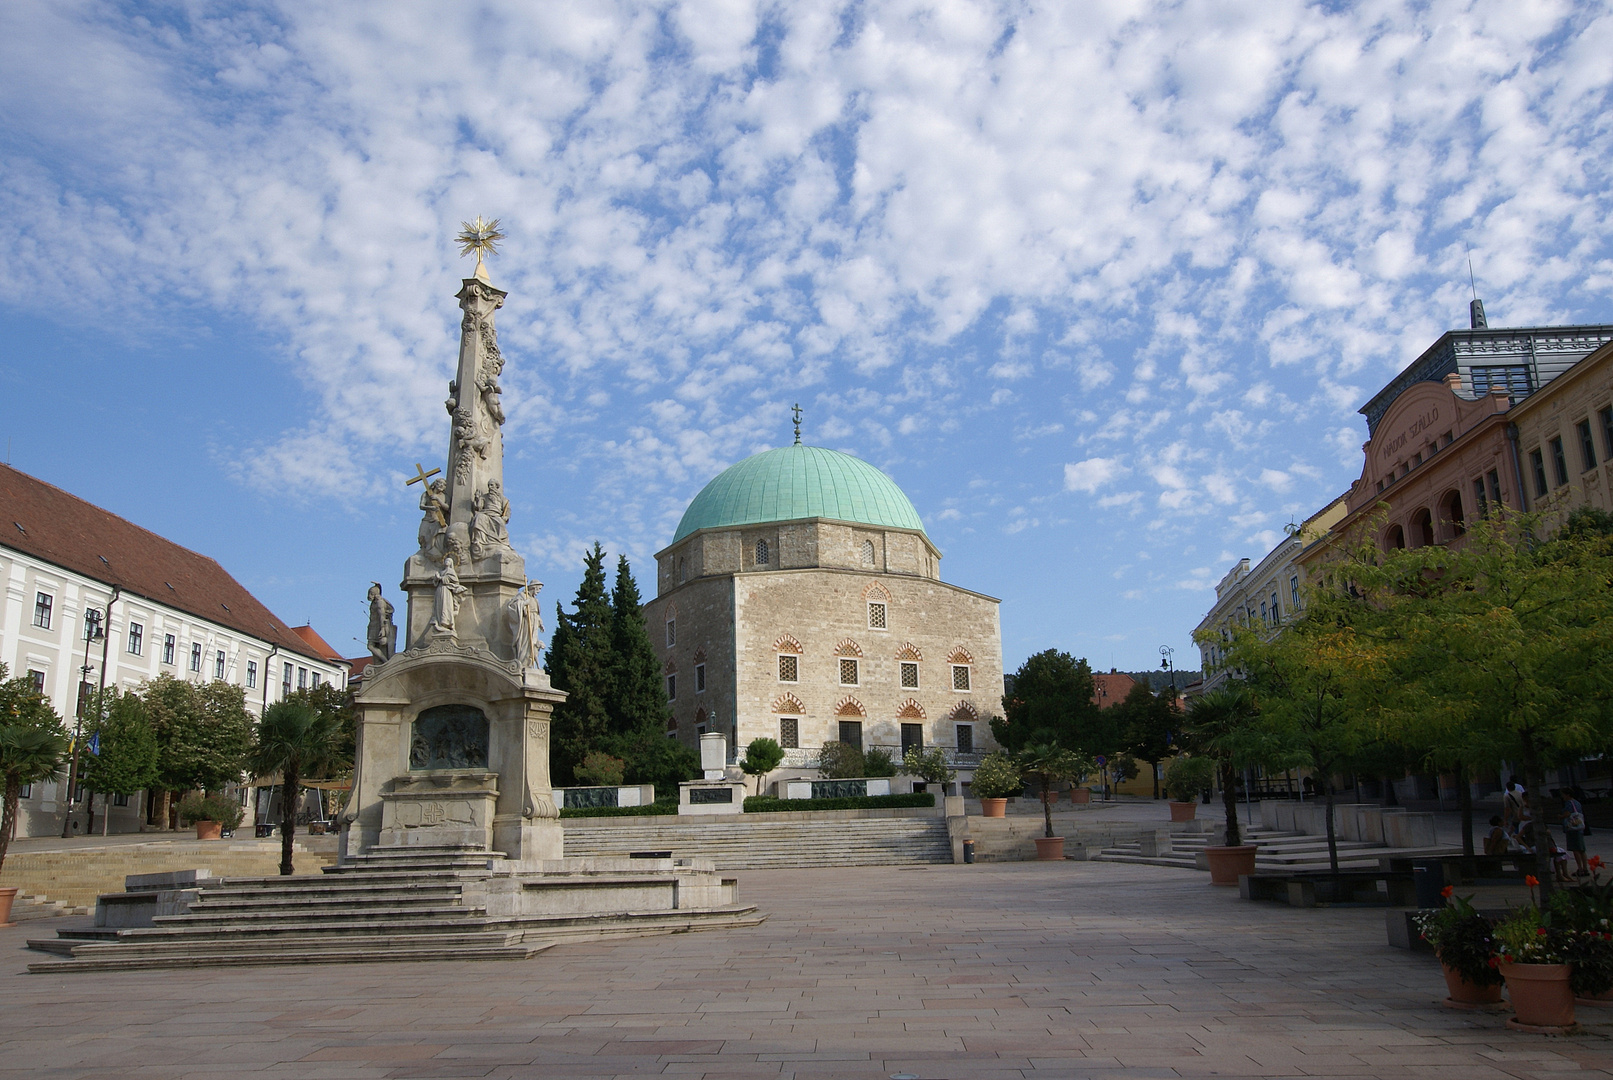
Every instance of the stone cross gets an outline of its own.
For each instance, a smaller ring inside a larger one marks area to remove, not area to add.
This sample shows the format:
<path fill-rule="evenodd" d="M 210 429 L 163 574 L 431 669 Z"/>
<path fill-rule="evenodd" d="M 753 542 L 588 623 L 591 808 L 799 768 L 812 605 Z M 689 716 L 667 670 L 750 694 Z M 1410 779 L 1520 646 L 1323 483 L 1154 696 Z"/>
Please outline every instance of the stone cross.
<path fill-rule="evenodd" d="M 406 481 L 406 487 L 419 482 L 424 488 L 430 479 L 440 473 L 441 469 L 435 468 L 428 472 L 424 471 L 421 463 L 416 462 L 417 474 Z M 447 522 L 440 509 L 432 508 L 439 525 L 446 528 Z"/>

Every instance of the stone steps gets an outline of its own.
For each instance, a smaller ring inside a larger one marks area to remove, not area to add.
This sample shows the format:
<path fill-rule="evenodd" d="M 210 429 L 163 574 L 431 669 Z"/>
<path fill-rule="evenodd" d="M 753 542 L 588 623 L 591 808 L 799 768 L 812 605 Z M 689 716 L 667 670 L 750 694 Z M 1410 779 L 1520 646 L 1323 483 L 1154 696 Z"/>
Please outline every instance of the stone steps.
<path fill-rule="evenodd" d="M 710 858 L 720 870 L 838 866 L 951 863 L 952 849 L 945 818 L 934 816 L 855 819 L 800 821 L 685 819 L 670 818 L 651 824 L 595 824 L 613 819 L 568 819 L 564 822 L 566 856 L 624 855 L 645 851 L 669 851 L 674 858 Z"/>
<path fill-rule="evenodd" d="M 1326 839 L 1309 834 L 1256 829 L 1245 830 L 1244 841 L 1258 845 L 1256 868 L 1259 872 L 1282 873 L 1325 871 L 1330 869 Z M 1208 838 L 1202 835 L 1172 836 L 1172 851 L 1143 856 L 1140 843 L 1120 843 L 1104 849 L 1092 859 L 1099 861 L 1198 869 L 1198 856 L 1208 844 Z M 1392 848 L 1367 842 L 1341 840 L 1336 843 L 1340 870 L 1377 870 L 1383 858 L 1412 858 L 1449 854 L 1447 848 Z"/>

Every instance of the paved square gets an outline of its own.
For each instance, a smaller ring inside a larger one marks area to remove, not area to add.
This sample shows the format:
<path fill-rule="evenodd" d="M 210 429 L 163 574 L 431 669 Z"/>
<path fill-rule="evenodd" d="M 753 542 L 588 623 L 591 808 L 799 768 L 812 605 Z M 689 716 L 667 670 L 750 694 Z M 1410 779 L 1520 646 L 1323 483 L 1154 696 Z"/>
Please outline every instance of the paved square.
<path fill-rule="evenodd" d="M 1381 908 L 1302 910 L 1244 902 L 1194 872 L 1098 863 L 1022 864 L 742 872 L 741 895 L 772 913 L 766 924 L 751 930 L 560 946 L 526 962 L 237 969 L 7 979 L 0 1014 L 0 1078 L 284 1076 L 302 1078 L 713 1076 L 838 1078 L 1157 1077 L 1613 1077 L 1613 1010 L 1581 1009 L 1586 1034 L 1558 1039 L 1512 1032 L 1498 1016 L 1439 1008 L 1443 985 L 1433 959 L 1388 948 Z M 21 972 L 30 955 L 19 946 L 51 925 L 37 922 L 0 933 L 10 972 Z"/>

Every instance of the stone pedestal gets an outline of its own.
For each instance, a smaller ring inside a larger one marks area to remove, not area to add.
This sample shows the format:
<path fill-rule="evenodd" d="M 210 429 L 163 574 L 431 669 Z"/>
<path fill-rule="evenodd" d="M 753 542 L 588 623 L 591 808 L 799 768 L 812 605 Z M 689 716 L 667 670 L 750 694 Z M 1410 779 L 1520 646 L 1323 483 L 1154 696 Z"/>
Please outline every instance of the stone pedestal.
<path fill-rule="evenodd" d="M 747 783 L 742 780 L 714 779 L 702 779 L 680 783 L 679 815 L 739 814 L 743 812 L 743 803 L 747 790 Z"/>
<path fill-rule="evenodd" d="M 380 791 L 382 803 L 382 827 L 378 843 L 384 846 L 491 847 L 498 794 L 496 773 L 463 770 L 432 770 L 395 778 L 389 789 Z"/>

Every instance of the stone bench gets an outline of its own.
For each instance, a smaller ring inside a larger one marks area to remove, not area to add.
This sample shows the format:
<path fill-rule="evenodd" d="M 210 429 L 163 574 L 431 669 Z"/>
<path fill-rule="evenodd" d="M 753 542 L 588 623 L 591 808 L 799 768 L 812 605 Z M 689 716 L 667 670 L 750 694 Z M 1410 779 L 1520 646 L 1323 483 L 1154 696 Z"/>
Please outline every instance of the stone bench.
<path fill-rule="evenodd" d="M 1285 903 L 1293 907 L 1315 907 L 1321 904 L 1359 903 L 1403 906 L 1415 904 L 1414 876 L 1408 872 L 1345 871 L 1335 875 L 1326 872 L 1297 874 L 1260 874 L 1239 876 L 1240 894 L 1242 899 Z M 1381 882 L 1386 890 L 1378 889 Z"/>
<path fill-rule="evenodd" d="M 213 877 L 209 869 L 189 869 L 125 876 L 125 892 L 99 895 L 97 899 L 93 925 L 100 928 L 151 927 L 156 916 L 186 914 L 189 910 L 190 903 L 198 898 L 202 885 Z"/>

